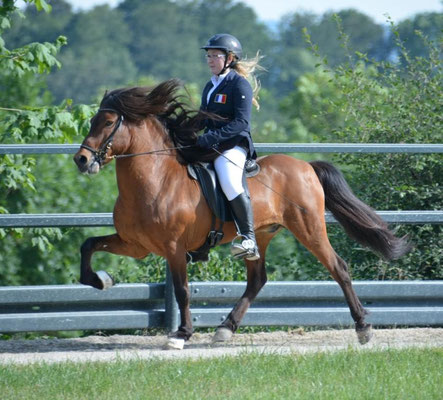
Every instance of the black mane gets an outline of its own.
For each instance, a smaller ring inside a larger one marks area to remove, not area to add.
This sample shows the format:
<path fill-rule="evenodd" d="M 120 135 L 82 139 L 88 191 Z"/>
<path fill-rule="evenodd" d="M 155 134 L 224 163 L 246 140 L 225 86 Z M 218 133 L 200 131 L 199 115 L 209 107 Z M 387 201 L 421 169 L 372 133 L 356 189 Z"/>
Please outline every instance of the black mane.
<path fill-rule="evenodd" d="M 206 118 L 217 118 L 217 117 L 198 110 L 189 109 L 186 103 L 182 100 L 184 96 L 180 96 L 177 92 L 182 86 L 181 82 L 177 79 L 172 79 L 164 82 L 153 88 L 143 87 L 121 88 L 106 93 L 100 104 L 100 108 L 110 108 L 114 109 L 128 121 L 132 123 L 138 123 L 150 116 L 154 116 L 163 123 L 171 139 L 176 147 L 195 146 L 179 150 L 180 154 L 186 163 L 198 161 L 207 161 L 214 158 L 217 154 L 212 151 L 209 152 L 196 146 L 197 132 L 204 128 Z"/>

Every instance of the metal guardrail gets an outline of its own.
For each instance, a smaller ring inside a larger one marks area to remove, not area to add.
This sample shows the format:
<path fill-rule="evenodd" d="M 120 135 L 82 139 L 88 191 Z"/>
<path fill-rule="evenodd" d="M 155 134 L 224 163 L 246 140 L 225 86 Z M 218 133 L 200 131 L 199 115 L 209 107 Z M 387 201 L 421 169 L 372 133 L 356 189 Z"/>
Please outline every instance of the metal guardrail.
<path fill-rule="evenodd" d="M 23 287 L 0 287 L 0 332 L 43 331 L 101 329 L 122 329 L 156 327 L 164 327 L 174 331 L 177 327 L 177 310 L 170 278 L 167 273 L 166 284 L 148 284 L 118 285 L 104 292 L 80 285 L 66 285 Z M 352 325 L 352 320 L 340 289 L 335 282 L 269 282 L 263 289 L 244 318 L 243 325 Z M 376 325 L 443 325 L 443 281 L 397 282 L 375 282 L 355 281 L 354 286 L 362 302 L 371 313 L 368 320 Z M 192 321 L 196 327 L 218 326 L 244 291 L 245 283 L 228 282 L 190 283 Z M 443 153 L 443 144 L 255 144 L 259 152 L 306 153 Z M 24 214 L 0 215 L 0 227 L 55 227 L 78 226 L 84 227 L 113 226 L 112 213 L 76 214 Z M 379 211 L 380 215 L 389 223 L 443 223 L 443 211 Z M 0 145 L 0 154 L 73 154 L 79 149 L 79 144 L 52 145 L 48 144 L 33 145 Z M 327 212 L 326 219 L 329 224 L 337 221 Z"/>
<path fill-rule="evenodd" d="M 105 292 L 80 285 L 64 285 L 12 287 L 0 287 L 0 332 L 119 329 L 167 328 L 166 308 L 164 304 L 165 284 L 152 284 L 119 284 Z M 260 293 L 244 318 L 243 325 L 258 326 L 282 325 L 289 326 L 352 326 L 353 322 L 339 286 L 333 281 L 329 282 L 268 282 Z M 443 326 L 443 281 L 419 281 L 384 282 L 356 281 L 354 287 L 363 304 L 371 312 L 366 320 L 377 326 L 407 325 L 412 326 Z M 189 285 L 191 297 L 191 317 L 195 327 L 213 327 L 219 325 L 225 318 L 247 286 L 244 282 L 194 282 Z"/>
<path fill-rule="evenodd" d="M 113 217 L 112 213 L 72 213 L 68 214 L 0 214 L 0 228 L 41 227 L 88 227 L 113 226 Z M 377 214 L 381 216 L 385 221 L 391 223 L 414 224 L 436 224 L 443 223 L 443 211 L 418 211 L 378 211 Z M 335 218 L 327 211 L 325 218 L 327 223 L 337 224 Z"/>
<path fill-rule="evenodd" d="M 258 143 L 254 145 L 259 152 L 284 153 L 412 153 L 443 153 L 443 144 L 362 144 L 309 143 Z M 18 214 L 0 215 L 0 227 L 62 227 L 73 226 L 86 227 L 113 226 L 112 213 L 98 213 L 88 214 L 74 213 L 72 214 L 30 214 L 24 215 Z M 10 145 L 0 145 L 0 154 L 73 154 L 78 151 L 80 144 L 12 144 Z M 443 223 L 443 211 L 412 211 L 380 211 L 379 213 L 388 223 L 423 224 Z M 337 223 L 330 213 L 326 213 L 325 218 L 328 223 Z"/>
<path fill-rule="evenodd" d="M 374 144 L 350 143 L 339 144 L 333 143 L 255 143 L 254 145 L 258 152 L 299 153 L 443 153 L 443 144 L 388 144 L 372 143 Z M 81 144 L 18 144 L 0 145 L 0 154 L 75 154 L 78 150 Z"/>

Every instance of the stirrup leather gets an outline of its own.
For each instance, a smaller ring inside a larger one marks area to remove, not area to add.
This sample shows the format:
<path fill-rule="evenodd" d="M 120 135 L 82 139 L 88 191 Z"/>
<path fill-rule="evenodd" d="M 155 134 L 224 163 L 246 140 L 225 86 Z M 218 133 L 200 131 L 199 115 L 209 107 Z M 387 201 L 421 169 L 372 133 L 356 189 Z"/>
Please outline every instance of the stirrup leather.
<path fill-rule="evenodd" d="M 231 255 L 235 258 L 245 258 L 248 260 L 252 261 L 256 260 L 260 258 L 256 244 L 253 240 L 243 236 L 239 235 L 239 236 L 235 237 L 231 243 Z M 242 238 L 241 242 L 236 241 L 237 238 Z"/>

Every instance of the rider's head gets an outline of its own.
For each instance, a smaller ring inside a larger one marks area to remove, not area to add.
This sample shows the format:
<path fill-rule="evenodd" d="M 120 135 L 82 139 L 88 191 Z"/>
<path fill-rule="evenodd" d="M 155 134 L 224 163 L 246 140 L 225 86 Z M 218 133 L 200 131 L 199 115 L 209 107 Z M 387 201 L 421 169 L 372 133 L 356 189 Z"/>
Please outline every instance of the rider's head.
<path fill-rule="evenodd" d="M 242 46 L 238 39 L 229 34 L 221 33 L 213 36 L 208 40 L 206 45 L 201 48 L 207 51 L 206 55 L 211 72 L 217 75 L 223 74 L 227 68 L 231 68 L 235 66 L 238 61 L 242 59 Z"/>

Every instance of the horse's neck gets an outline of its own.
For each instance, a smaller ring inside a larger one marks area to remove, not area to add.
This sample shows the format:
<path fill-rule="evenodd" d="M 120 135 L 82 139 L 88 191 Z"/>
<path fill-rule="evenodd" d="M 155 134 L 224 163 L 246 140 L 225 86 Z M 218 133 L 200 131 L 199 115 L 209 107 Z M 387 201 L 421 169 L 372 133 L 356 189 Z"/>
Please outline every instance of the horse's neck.
<path fill-rule="evenodd" d="M 183 174 L 184 167 L 177 162 L 176 150 L 158 152 L 158 150 L 166 150 L 174 147 L 173 143 L 169 138 L 159 122 L 148 120 L 140 126 L 132 128 L 131 137 L 131 142 L 125 152 L 127 155 L 145 153 L 152 153 L 117 159 L 117 179 L 120 195 L 134 197 L 134 191 L 143 192 L 144 196 L 156 197 L 160 191 L 164 190 L 164 182 L 167 176 Z"/>

